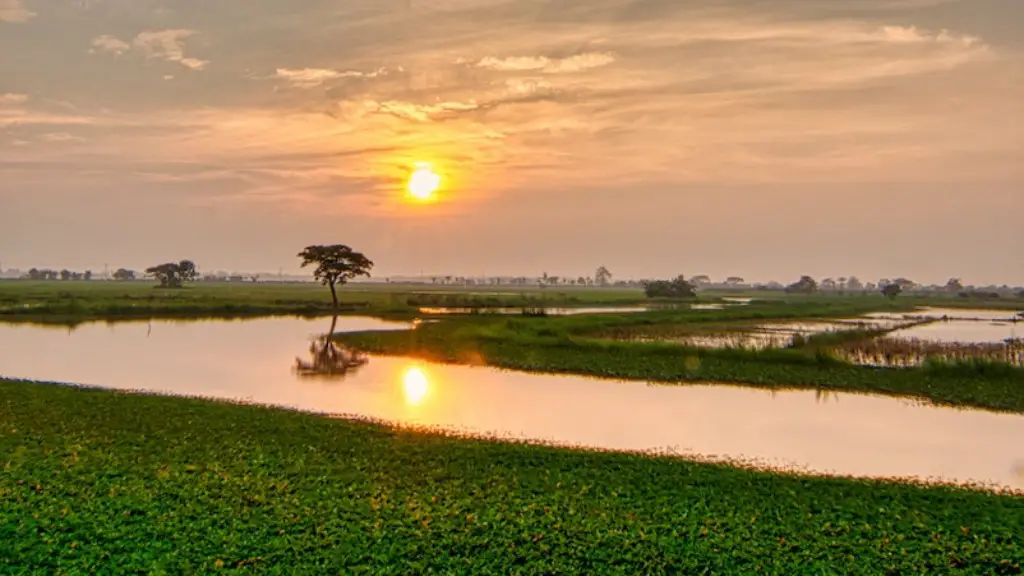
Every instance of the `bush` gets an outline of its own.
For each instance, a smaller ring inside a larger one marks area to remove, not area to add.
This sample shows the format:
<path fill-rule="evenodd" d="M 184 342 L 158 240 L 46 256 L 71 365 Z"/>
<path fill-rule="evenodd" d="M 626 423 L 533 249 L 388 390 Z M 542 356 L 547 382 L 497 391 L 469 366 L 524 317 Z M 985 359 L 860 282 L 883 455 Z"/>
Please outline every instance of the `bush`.
<path fill-rule="evenodd" d="M 644 291 L 647 298 L 693 298 L 697 295 L 694 286 L 688 282 L 681 275 L 676 278 L 668 281 L 662 280 L 644 282 Z"/>

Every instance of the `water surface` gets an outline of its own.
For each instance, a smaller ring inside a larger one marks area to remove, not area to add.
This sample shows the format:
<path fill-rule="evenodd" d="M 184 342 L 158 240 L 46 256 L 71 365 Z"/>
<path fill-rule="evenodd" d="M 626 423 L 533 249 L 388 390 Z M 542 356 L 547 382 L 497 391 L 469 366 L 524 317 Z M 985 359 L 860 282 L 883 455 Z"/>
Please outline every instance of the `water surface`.
<path fill-rule="evenodd" d="M 20 325 L 0 325 L 0 376 L 81 383 L 108 387 L 241 400 L 322 412 L 366 416 L 411 425 L 437 426 L 477 434 L 491 434 L 621 450 L 667 450 L 724 459 L 735 458 L 815 472 L 877 477 L 902 477 L 983 482 L 1024 489 L 1024 416 L 939 408 L 891 398 L 805 391 L 776 392 L 728 386 L 658 386 L 433 364 L 398 358 L 367 357 L 347 371 L 320 377 L 302 377 L 296 373 L 297 357 L 310 366 L 321 345 L 314 337 L 327 331 L 331 321 L 276 318 L 245 321 L 171 322 L 84 325 L 72 330 Z M 335 330 L 404 329 L 407 324 L 343 316 Z"/>

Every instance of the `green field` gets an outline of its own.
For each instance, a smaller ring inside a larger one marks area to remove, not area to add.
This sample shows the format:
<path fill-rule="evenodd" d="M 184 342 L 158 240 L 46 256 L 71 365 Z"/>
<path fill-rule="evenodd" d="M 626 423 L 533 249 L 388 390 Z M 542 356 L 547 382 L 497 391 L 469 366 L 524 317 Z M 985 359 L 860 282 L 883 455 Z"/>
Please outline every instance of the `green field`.
<path fill-rule="evenodd" d="M 764 350 L 703 348 L 656 342 L 616 341 L 608 335 L 643 332 L 654 333 L 708 330 L 741 330 L 765 321 L 822 319 L 852 316 L 880 308 L 878 302 L 855 302 L 836 300 L 760 304 L 718 311 L 683 310 L 637 314 L 611 314 L 541 318 L 499 317 L 455 317 L 424 325 L 413 331 L 346 333 L 335 335 L 339 342 L 370 353 L 416 357 L 434 361 L 486 365 L 532 372 L 577 374 L 610 378 L 682 383 L 689 382 L 726 382 L 773 388 L 797 388 L 876 393 L 920 398 L 943 404 L 1024 413 L 1024 368 L 981 360 L 954 364 L 932 362 L 918 368 L 878 368 L 854 365 L 829 353 L 828 346 L 843 342 L 845 336 L 828 335 L 809 339 L 800 347 Z M 899 309 L 907 303 L 880 303 Z M 859 332 L 855 337 L 869 337 L 872 333 Z"/>
<path fill-rule="evenodd" d="M 330 295 L 326 288 L 312 283 L 219 283 L 199 282 L 181 289 L 161 289 L 148 282 L 66 281 L 38 281 L 0 280 L 0 321 L 26 321 L 66 323 L 126 318 L 187 317 L 252 317 L 272 315 L 329 315 L 332 311 Z M 342 313 L 387 316 L 415 314 L 420 307 L 468 307 L 484 309 L 499 307 L 527 307 L 536 308 L 569 306 L 632 305 L 648 303 L 640 289 L 626 288 L 507 286 L 466 287 L 418 284 L 356 283 L 339 289 Z M 845 296 L 835 294 L 789 295 L 781 292 L 750 291 L 746 292 L 701 292 L 698 301 L 714 302 L 723 297 L 746 296 L 777 303 L 814 303 L 867 310 L 890 309 L 895 305 L 877 294 Z M 926 297 L 900 297 L 894 304 L 902 310 L 916 306 L 983 307 L 1013 310 L 1024 309 L 1024 299 L 1005 299 L 980 302 L 946 295 Z"/>
<path fill-rule="evenodd" d="M 163 317 L 249 317 L 275 315 L 328 315 L 332 313 L 330 293 L 325 287 L 311 283 L 197 283 L 181 289 L 161 289 L 148 282 L 111 282 L 95 281 L 41 282 L 0 280 L 0 320 L 69 323 L 107 319 Z M 578 288 L 559 290 L 529 287 L 519 290 L 508 288 L 480 289 L 403 284 L 353 284 L 338 290 L 343 313 L 355 313 L 381 316 L 414 314 L 421 306 L 483 307 L 610 305 L 642 301 L 641 290 Z"/>
<path fill-rule="evenodd" d="M 792 476 L 647 456 L 588 452 L 456 438 L 257 407 L 0 380 L 0 572 L 7 574 L 187 573 L 348 574 L 476 573 L 481 574 L 741 574 L 1020 574 L 1024 560 L 1024 497 L 958 488 Z"/>

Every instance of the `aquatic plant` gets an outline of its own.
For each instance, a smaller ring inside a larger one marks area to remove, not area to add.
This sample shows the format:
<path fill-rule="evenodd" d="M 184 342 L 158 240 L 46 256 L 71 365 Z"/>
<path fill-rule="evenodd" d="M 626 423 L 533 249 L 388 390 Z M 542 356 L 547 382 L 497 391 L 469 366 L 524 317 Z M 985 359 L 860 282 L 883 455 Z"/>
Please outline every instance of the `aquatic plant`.
<path fill-rule="evenodd" d="M 965 488 L 771 473 L 668 457 L 594 452 L 470 439 L 250 406 L 0 380 L 0 455 L 0 564 L 10 574 L 189 573 L 348 574 L 501 574 L 834 573 L 839 566 L 847 574 L 1020 574 L 1024 560 L 1024 497 Z"/>

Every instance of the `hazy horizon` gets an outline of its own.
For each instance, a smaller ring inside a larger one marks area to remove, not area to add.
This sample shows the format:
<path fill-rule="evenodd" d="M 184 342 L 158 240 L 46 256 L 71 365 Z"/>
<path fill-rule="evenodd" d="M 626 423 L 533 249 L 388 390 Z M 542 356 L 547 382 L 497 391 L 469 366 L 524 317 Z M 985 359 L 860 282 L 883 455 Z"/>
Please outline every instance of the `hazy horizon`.
<path fill-rule="evenodd" d="M 270 0 L 80 0 L 0 0 L 0 53 L 18 55 L 0 60 L 0 262 L 4 268 L 136 268 L 189 257 L 206 270 L 299 272 L 296 254 L 307 244 L 345 243 L 375 260 L 374 277 L 420 274 L 581 276 L 604 264 L 618 277 L 737 276 L 759 281 L 854 276 L 866 282 L 901 276 L 929 285 L 959 276 L 967 284 L 1024 284 L 1023 243 L 1024 151 L 1024 3 L 1013 0 L 558 0 L 311 0 L 300 7 Z M 421 205 L 403 199 L 404 181 L 415 162 L 431 162 L 444 181 L 437 204 Z"/>

